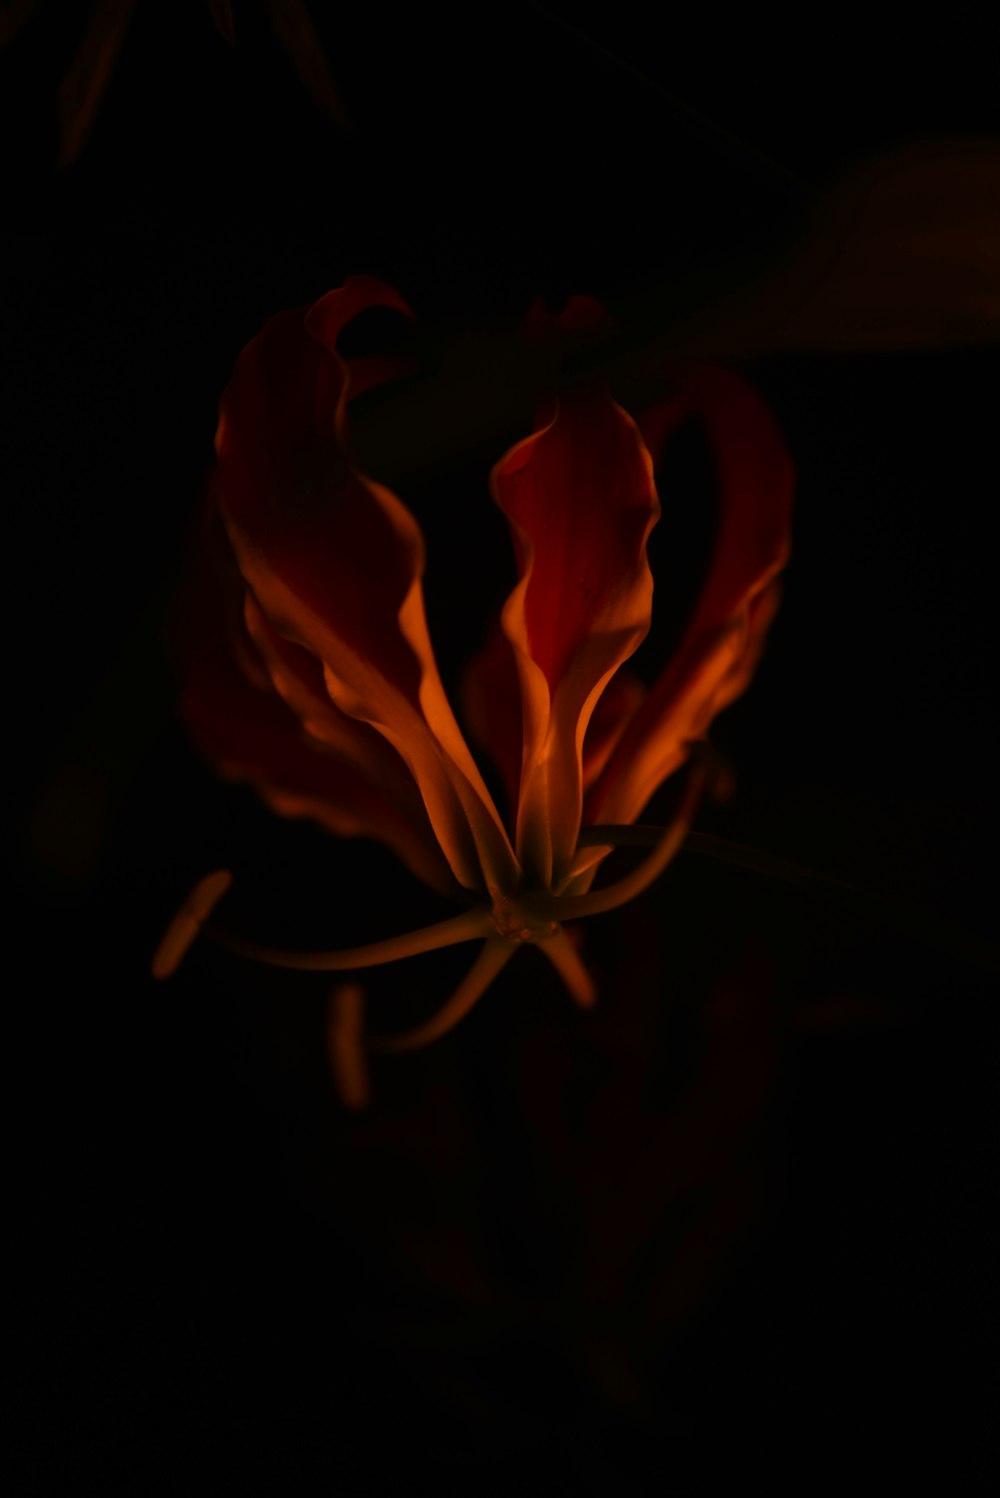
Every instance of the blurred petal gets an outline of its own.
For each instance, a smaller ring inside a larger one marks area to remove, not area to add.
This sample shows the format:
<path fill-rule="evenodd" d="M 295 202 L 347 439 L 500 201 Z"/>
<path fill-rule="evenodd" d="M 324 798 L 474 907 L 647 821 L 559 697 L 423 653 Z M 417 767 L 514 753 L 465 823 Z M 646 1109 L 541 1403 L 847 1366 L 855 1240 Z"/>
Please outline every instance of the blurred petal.
<path fill-rule="evenodd" d="M 231 47 L 235 44 L 235 32 L 232 8 L 232 0 L 209 0 L 209 6 L 213 22 L 217 31 Z"/>
<path fill-rule="evenodd" d="M 522 693 L 523 741 L 517 836 L 518 856 L 532 879 L 542 886 L 558 883 L 568 870 L 576 846 L 583 796 L 583 741 L 591 715 L 608 680 L 649 631 L 652 603 L 652 580 L 646 556 L 647 539 L 659 513 L 650 455 L 632 418 L 605 394 L 585 391 L 564 401 L 550 422 L 508 452 L 493 471 L 493 494 L 510 521 L 520 579 L 502 611 L 503 630 L 513 646 Z"/>
<path fill-rule="evenodd" d="M 1000 338 L 1000 141 L 983 141 L 913 147 L 870 162 L 846 179 L 823 200 L 811 230 L 787 270 L 773 285 L 780 347 L 861 350 L 975 343 Z"/>
<path fill-rule="evenodd" d="M 794 479 L 791 462 L 773 419 L 751 388 L 732 372 L 704 368 L 684 374 L 679 395 L 685 409 L 704 423 L 714 456 L 719 495 L 719 515 L 713 555 L 703 591 L 677 651 L 624 732 L 587 798 L 585 820 L 589 823 L 634 821 L 658 787 L 687 757 L 689 741 L 705 735 L 713 716 L 747 686 L 777 603 L 776 577 L 788 558 L 790 509 Z M 657 431 L 664 427 L 662 412 L 654 409 L 642 423 L 655 449 Z"/>
<path fill-rule="evenodd" d="M 37 0 L 8 0 L 0 10 L 0 48 L 12 41 L 32 15 L 36 8 Z"/>
<path fill-rule="evenodd" d="M 290 58 L 307 90 L 317 105 L 343 127 L 347 125 L 347 117 L 340 93 L 333 78 L 325 52 L 303 0 L 269 0 L 269 8 L 273 30 L 278 40 Z"/>
<path fill-rule="evenodd" d="M 372 726 L 400 753 L 419 787 L 436 836 L 459 882 L 470 888 L 509 881 L 516 866 L 505 833 L 445 696 L 427 631 L 421 583 L 424 561 L 423 538 L 412 515 L 393 493 L 352 468 L 346 447 L 349 368 L 334 350 L 342 327 L 361 311 L 378 305 L 408 311 L 398 293 L 371 278 L 355 277 L 319 301 L 305 317 L 293 312 L 273 318 L 242 354 L 222 402 L 217 440 L 222 510 L 241 571 L 273 630 L 322 662 L 327 692 L 343 714 Z"/>
<path fill-rule="evenodd" d="M 626 667 L 622 667 L 613 676 L 598 701 L 586 732 L 583 751 L 583 784 L 585 792 L 596 781 L 629 723 L 647 696 L 647 690 L 638 677 Z"/>
<path fill-rule="evenodd" d="M 560 357 L 565 357 L 576 341 L 583 347 L 596 336 L 613 332 L 616 324 L 601 303 L 591 296 L 575 295 L 568 299 L 560 312 L 556 314 L 551 312 L 541 297 L 535 298 L 521 325 L 520 337 L 558 351 Z"/>
<path fill-rule="evenodd" d="M 58 165 L 71 165 L 83 147 L 114 67 L 134 5 L 134 0 L 99 0 L 79 49 L 58 90 L 59 144 Z"/>
<path fill-rule="evenodd" d="M 758 277 L 748 271 L 735 286 L 721 289 L 714 306 L 692 318 L 673 338 L 674 356 L 724 360 L 787 352 L 853 352 L 968 346 L 1000 340 L 1000 140 L 985 138 L 929 141 L 900 148 L 867 161 L 827 189 L 794 245 Z"/>

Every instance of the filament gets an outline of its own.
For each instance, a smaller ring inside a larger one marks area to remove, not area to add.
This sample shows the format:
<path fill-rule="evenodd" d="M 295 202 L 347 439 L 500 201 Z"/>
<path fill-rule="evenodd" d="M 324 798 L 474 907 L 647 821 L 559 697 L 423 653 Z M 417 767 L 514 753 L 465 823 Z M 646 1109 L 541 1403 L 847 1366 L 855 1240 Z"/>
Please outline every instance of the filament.
<path fill-rule="evenodd" d="M 232 883 L 232 873 L 227 870 L 218 870 L 202 878 L 188 896 L 168 927 L 153 957 L 152 972 L 154 978 L 164 979 L 173 975 L 202 929 L 209 915 Z"/>
<path fill-rule="evenodd" d="M 689 777 L 675 820 L 663 832 L 651 855 L 629 874 L 607 887 L 578 896 L 532 896 L 531 908 L 557 913 L 560 919 L 581 918 L 610 911 L 638 896 L 660 875 L 681 848 L 707 780 L 707 769 L 697 764 Z"/>
<path fill-rule="evenodd" d="M 371 1035 L 367 1043 L 372 1049 L 383 1052 L 406 1052 L 423 1047 L 447 1033 L 469 1012 L 517 950 L 517 946 L 494 934 L 486 940 L 475 962 L 446 1003 L 425 1023 L 410 1030 L 393 1035 Z"/>
<path fill-rule="evenodd" d="M 299 952 L 259 945 L 210 925 L 204 927 L 205 934 L 221 945 L 240 955 L 265 964 L 289 969 L 311 971 L 341 971 L 382 965 L 416 955 L 488 936 L 493 930 L 488 908 L 480 906 L 448 920 L 408 933 L 352 949 L 315 952 Z"/>
<path fill-rule="evenodd" d="M 539 948 L 552 963 L 573 998 L 581 1008 L 589 1009 L 595 1004 L 597 996 L 594 981 L 565 930 L 561 926 L 554 936 L 539 943 Z"/>
<path fill-rule="evenodd" d="M 336 1087 L 344 1107 L 356 1110 L 366 1107 L 370 1097 L 370 1089 L 362 1039 L 365 998 L 363 987 L 355 981 L 337 985 L 331 994 L 328 1021 L 328 1042 L 330 1061 Z"/>

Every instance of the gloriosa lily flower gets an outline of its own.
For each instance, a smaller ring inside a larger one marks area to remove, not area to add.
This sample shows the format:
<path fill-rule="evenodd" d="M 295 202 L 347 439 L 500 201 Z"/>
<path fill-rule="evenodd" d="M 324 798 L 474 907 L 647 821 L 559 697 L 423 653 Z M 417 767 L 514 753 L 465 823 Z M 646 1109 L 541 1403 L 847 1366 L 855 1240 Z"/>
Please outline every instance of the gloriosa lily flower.
<path fill-rule="evenodd" d="M 395 493 L 360 472 L 349 457 L 348 402 L 386 377 L 384 361 L 345 358 L 336 351 L 339 334 L 358 313 L 378 306 L 411 315 L 399 293 L 371 277 L 354 277 L 306 311 L 275 316 L 244 351 L 221 403 L 215 471 L 204 519 L 204 557 L 215 558 L 188 599 L 191 636 L 182 709 L 200 747 L 226 776 L 250 781 L 282 815 L 311 817 L 337 835 L 381 839 L 425 883 L 462 903 L 461 913 L 429 928 L 349 951 L 288 953 L 214 933 L 241 953 L 290 968 L 339 971 L 372 966 L 460 942 L 479 942 L 479 954 L 455 993 L 429 1022 L 403 1035 L 370 1038 L 383 1049 L 408 1049 L 441 1035 L 473 1005 L 522 944 L 537 944 L 581 1006 L 594 1002 L 593 982 L 562 923 L 612 909 L 645 889 L 680 849 L 706 781 L 705 758 L 692 753 L 714 717 L 748 685 L 777 603 L 779 574 L 787 558 L 793 470 L 775 424 L 755 393 L 731 371 L 693 367 L 675 376 L 672 395 L 635 419 L 593 383 L 549 399 L 530 434 L 503 455 L 492 471 L 492 495 L 510 525 L 518 579 L 489 638 L 466 672 L 463 697 L 466 722 L 503 775 L 512 813 L 505 823 L 466 742 L 439 675 L 423 607 L 424 542 L 416 521 Z M 713 455 L 718 507 L 712 558 L 679 647 L 653 686 L 645 687 L 625 666 L 650 629 L 654 592 L 646 545 L 661 510 L 653 470 L 670 435 L 689 418 L 701 422 Z M 691 760 L 676 816 L 635 871 L 606 887 L 592 887 L 603 858 L 625 840 L 655 791 Z M 172 925 L 153 962 L 157 977 L 171 974 L 231 880 L 224 870 L 203 879 Z M 558 319 L 535 307 L 533 332 L 559 338 L 600 310 L 587 298 L 573 298 Z M 343 1029 L 360 1002 L 356 985 L 341 990 Z"/>

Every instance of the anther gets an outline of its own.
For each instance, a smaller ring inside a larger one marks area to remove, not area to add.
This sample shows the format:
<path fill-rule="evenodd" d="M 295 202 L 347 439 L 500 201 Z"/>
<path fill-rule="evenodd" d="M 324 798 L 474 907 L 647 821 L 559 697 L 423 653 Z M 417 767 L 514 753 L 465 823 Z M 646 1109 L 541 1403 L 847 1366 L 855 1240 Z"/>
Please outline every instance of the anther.
<path fill-rule="evenodd" d="M 151 974 L 158 979 L 168 978 L 176 971 L 216 905 L 232 884 L 232 873 L 227 870 L 219 870 L 202 878 L 189 895 L 171 922 L 154 955 Z"/>

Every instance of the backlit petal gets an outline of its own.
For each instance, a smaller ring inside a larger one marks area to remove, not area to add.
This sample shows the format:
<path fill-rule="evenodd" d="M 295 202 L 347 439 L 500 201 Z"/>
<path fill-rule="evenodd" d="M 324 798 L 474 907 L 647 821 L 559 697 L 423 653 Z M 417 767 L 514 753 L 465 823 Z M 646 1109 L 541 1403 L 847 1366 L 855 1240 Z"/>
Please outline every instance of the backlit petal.
<path fill-rule="evenodd" d="M 679 648 L 626 729 L 608 763 L 587 797 L 586 822 L 630 822 L 637 818 L 656 789 L 687 758 L 687 742 L 704 735 L 713 717 L 748 685 L 777 603 L 777 577 L 789 555 L 789 526 L 794 477 L 791 461 L 772 417 L 754 391 L 733 372 L 700 367 L 687 373 L 680 382 L 679 397 L 685 409 L 703 423 L 712 450 L 718 490 L 718 521 L 712 559 L 704 588 Z M 660 411 L 652 411 L 641 424 L 655 450 L 663 423 Z"/>
<path fill-rule="evenodd" d="M 334 351 L 342 327 L 362 310 L 379 305 L 407 311 L 397 292 L 370 278 L 357 277 L 320 300 L 305 317 L 296 312 L 274 318 L 242 354 L 222 403 L 217 440 L 222 509 L 241 571 L 273 631 L 321 661 L 328 695 L 344 715 L 373 727 L 402 757 L 417 783 L 436 836 L 459 882 L 480 889 L 485 881 L 509 885 L 517 870 L 506 835 L 447 701 L 430 646 L 422 597 L 423 539 L 413 516 L 393 493 L 352 468 L 347 449 L 348 366 Z"/>
<path fill-rule="evenodd" d="M 462 716 L 474 743 L 489 755 L 500 774 L 510 807 L 516 810 L 520 780 L 522 740 L 522 716 L 517 664 L 513 649 L 497 621 L 486 642 L 467 667 L 462 684 Z M 628 724 L 647 694 L 647 689 L 635 674 L 624 666 L 615 673 L 597 702 L 585 734 L 583 750 L 583 787 L 585 792 L 594 783 Z"/>
<path fill-rule="evenodd" d="M 520 687 L 516 659 L 511 645 L 496 620 L 484 645 L 467 666 L 462 682 L 461 705 L 464 721 L 474 743 L 487 753 L 500 774 L 507 796 L 511 825 L 516 811 L 520 783 L 522 740 Z"/>
<path fill-rule="evenodd" d="M 648 695 L 646 687 L 630 668 L 626 666 L 619 669 L 611 679 L 596 705 L 585 736 L 583 754 L 583 785 L 586 792 L 596 781 L 630 722 Z"/>
<path fill-rule="evenodd" d="M 521 689 L 523 741 L 517 836 L 518 856 L 532 880 L 543 886 L 558 882 L 568 870 L 575 849 L 582 807 L 584 734 L 601 693 L 618 666 L 633 653 L 649 628 L 652 603 L 652 580 L 646 556 L 647 539 L 659 513 L 650 455 L 632 418 L 605 393 L 585 389 L 563 400 L 550 421 L 507 453 L 493 471 L 493 494 L 511 524 L 520 580 L 504 607 L 501 624 L 514 649 Z"/>
<path fill-rule="evenodd" d="M 367 836 L 386 843 L 418 878 L 444 893 L 453 894 L 457 888 L 421 806 L 402 806 L 385 795 L 362 768 L 322 749 L 307 738 L 294 714 L 275 692 L 256 690 L 242 675 L 220 639 L 209 642 L 189 668 L 181 705 L 182 714 L 196 744 L 224 778 L 251 783 L 271 809 L 284 816 L 311 818 L 338 837 Z"/>
<path fill-rule="evenodd" d="M 185 685 L 180 709 L 196 744 L 227 778 L 249 781 L 273 809 L 287 815 L 309 817 L 340 836 L 368 836 L 387 843 L 417 876 L 444 893 L 455 893 L 456 884 L 439 849 L 414 782 L 393 749 L 372 728 L 341 715 L 326 696 L 321 669 L 307 652 L 281 641 L 283 673 L 259 653 L 264 636 L 255 640 L 244 625 L 244 586 L 210 491 L 195 522 L 189 567 L 172 621 L 171 647 Z M 281 676 L 285 700 L 277 693 L 274 678 Z"/>
<path fill-rule="evenodd" d="M 360 769 L 392 799 L 416 813 L 421 807 L 419 792 L 393 747 L 369 725 L 348 717 L 336 707 L 327 694 L 323 666 L 306 649 L 283 638 L 273 629 L 248 589 L 244 601 L 245 627 L 274 690 L 292 710 L 310 740 Z"/>

